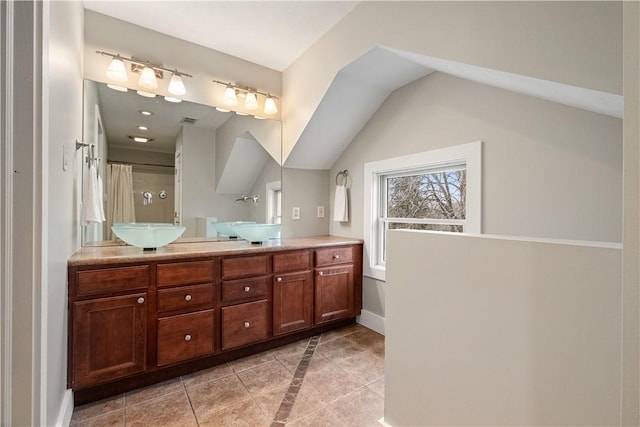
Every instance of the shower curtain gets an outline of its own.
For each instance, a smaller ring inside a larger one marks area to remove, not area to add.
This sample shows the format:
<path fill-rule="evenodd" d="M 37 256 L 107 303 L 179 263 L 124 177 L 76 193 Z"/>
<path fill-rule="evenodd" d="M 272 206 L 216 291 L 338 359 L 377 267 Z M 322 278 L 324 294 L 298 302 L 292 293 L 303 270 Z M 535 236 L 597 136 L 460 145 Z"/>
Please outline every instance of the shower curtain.
<path fill-rule="evenodd" d="M 105 234 L 108 240 L 114 240 L 115 238 L 110 227 L 115 223 L 124 223 L 135 222 L 135 215 L 133 189 L 133 184 L 132 165 L 118 164 L 109 164 L 107 168 L 107 178 L 108 188 L 106 204 L 107 205 L 106 220 L 106 227 Z"/>

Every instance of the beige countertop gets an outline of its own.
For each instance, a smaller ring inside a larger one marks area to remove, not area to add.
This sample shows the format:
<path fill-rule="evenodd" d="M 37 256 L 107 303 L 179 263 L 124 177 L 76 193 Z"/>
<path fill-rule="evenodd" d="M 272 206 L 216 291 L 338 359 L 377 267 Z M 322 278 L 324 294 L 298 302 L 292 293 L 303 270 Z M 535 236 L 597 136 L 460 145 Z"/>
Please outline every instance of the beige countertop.
<path fill-rule="evenodd" d="M 224 255 L 241 255 L 266 252 L 313 248 L 327 246 L 358 244 L 364 243 L 361 239 L 332 236 L 318 236 L 316 237 L 274 239 L 262 244 L 252 244 L 244 240 L 206 241 L 178 241 L 152 251 L 145 251 L 141 248 L 130 246 L 87 246 L 80 249 L 69 258 L 68 266 L 72 267 L 118 263 L 176 260 L 187 258 L 200 258 Z"/>

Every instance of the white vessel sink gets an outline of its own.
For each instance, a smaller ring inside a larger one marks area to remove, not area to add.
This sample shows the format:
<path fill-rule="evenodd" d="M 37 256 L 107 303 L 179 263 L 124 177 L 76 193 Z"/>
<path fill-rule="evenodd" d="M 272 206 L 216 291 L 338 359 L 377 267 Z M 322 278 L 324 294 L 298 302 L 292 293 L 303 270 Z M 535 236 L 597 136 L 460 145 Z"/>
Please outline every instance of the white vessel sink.
<path fill-rule="evenodd" d="M 143 250 L 154 250 L 159 247 L 169 244 L 179 238 L 185 232 L 185 227 L 167 223 L 118 223 L 110 227 L 116 236 L 128 244 L 137 247 L 145 248 Z"/>
<path fill-rule="evenodd" d="M 238 236 L 243 239 L 255 244 L 259 244 L 265 241 L 278 236 L 281 229 L 281 224 L 257 224 L 237 224 L 233 226 Z"/>

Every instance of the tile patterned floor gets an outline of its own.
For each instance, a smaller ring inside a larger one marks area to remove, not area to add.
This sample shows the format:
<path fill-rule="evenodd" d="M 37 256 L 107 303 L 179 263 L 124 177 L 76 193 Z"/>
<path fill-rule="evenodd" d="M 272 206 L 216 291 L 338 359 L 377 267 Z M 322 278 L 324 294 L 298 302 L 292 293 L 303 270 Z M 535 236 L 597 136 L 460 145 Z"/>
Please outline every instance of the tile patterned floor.
<path fill-rule="evenodd" d="M 75 408 L 70 426 L 143 426 L 147 427 L 166 426 L 229 426 L 266 427 L 379 426 L 378 420 L 383 416 L 384 398 L 384 337 L 360 325 L 356 324 L 323 334 L 318 338 L 311 338 L 202 371 Z"/>

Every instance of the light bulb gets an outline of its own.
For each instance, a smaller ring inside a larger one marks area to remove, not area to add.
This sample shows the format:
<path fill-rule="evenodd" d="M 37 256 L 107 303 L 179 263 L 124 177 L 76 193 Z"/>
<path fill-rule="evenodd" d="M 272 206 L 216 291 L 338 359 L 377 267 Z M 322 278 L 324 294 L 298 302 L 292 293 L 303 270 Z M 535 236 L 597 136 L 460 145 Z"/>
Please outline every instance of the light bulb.
<path fill-rule="evenodd" d="M 258 102 L 255 93 L 249 91 L 246 96 L 244 107 L 248 110 L 254 110 L 258 108 Z"/>
<path fill-rule="evenodd" d="M 141 87 L 148 89 L 158 89 L 158 83 L 155 75 L 155 71 L 151 68 L 147 66 L 145 66 L 139 78 L 138 83 Z"/>
<path fill-rule="evenodd" d="M 128 92 L 128 89 L 125 87 L 117 85 L 109 84 L 107 84 L 107 88 L 108 87 L 111 89 L 122 92 Z"/>
<path fill-rule="evenodd" d="M 178 95 L 185 95 L 186 93 L 186 89 L 182 79 L 180 76 L 174 73 L 171 78 L 168 86 L 168 90 L 171 94 Z"/>
<path fill-rule="evenodd" d="M 166 96 L 165 95 L 164 99 L 169 102 L 175 103 L 179 103 L 183 101 L 182 100 L 178 98 Z"/>
<path fill-rule="evenodd" d="M 122 83 L 127 82 L 128 79 L 125 64 L 119 56 L 115 56 L 110 63 L 106 71 L 106 76 L 110 79 L 114 81 Z"/>
<path fill-rule="evenodd" d="M 139 90 L 138 89 L 137 94 L 144 97 L 153 98 L 157 95 L 156 94 L 149 92 Z"/>
<path fill-rule="evenodd" d="M 264 112 L 266 114 L 276 114 L 278 111 L 274 98 L 270 96 L 268 96 L 265 101 Z"/>
<path fill-rule="evenodd" d="M 232 111 L 229 109 L 227 109 L 219 107 L 215 107 L 217 111 L 226 113 Z"/>
<path fill-rule="evenodd" d="M 225 105 L 236 106 L 238 102 L 237 101 L 237 97 L 235 89 L 232 86 L 228 85 L 225 90 L 224 94 L 223 101 Z"/>

